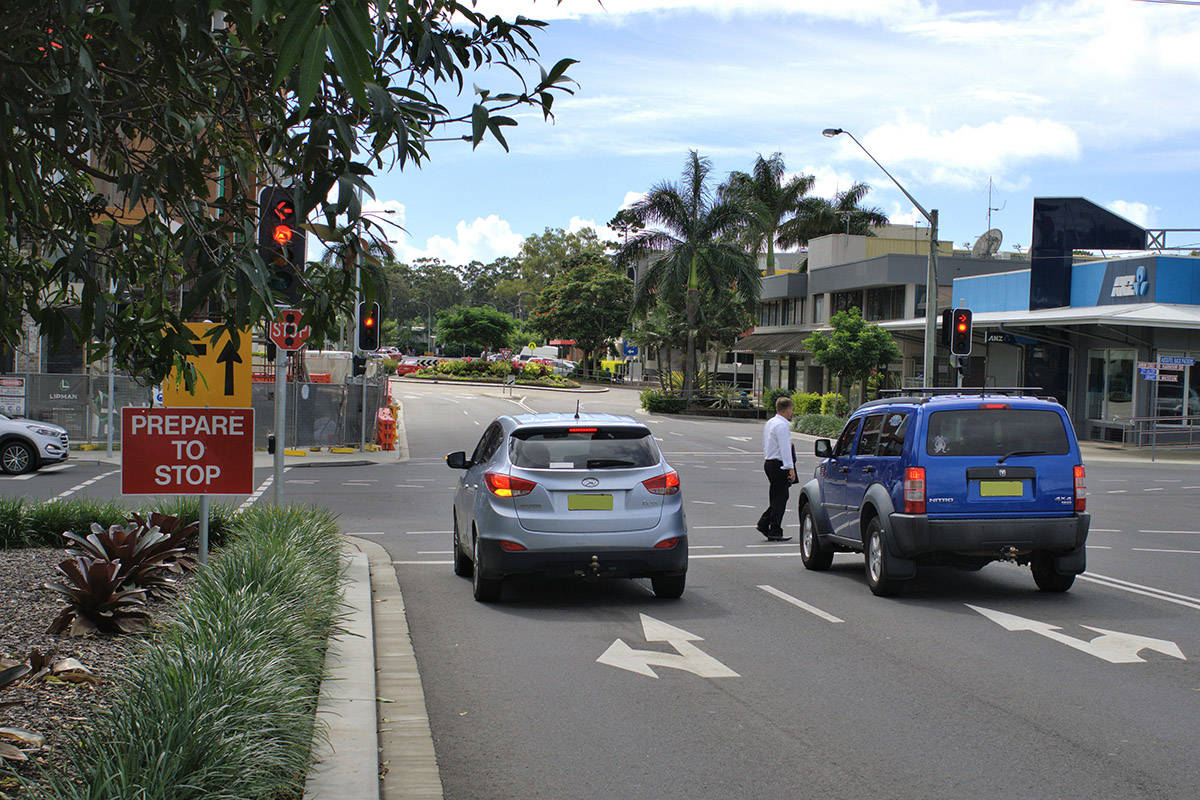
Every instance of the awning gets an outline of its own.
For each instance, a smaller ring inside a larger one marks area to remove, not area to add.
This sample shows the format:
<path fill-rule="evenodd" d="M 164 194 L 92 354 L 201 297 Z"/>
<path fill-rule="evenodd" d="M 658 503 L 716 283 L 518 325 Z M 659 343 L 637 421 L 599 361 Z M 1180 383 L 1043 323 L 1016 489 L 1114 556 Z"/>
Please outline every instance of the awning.
<path fill-rule="evenodd" d="M 745 336 L 730 348 L 733 352 L 750 352 L 764 354 L 802 354 L 807 352 L 803 345 L 804 340 L 812 333 L 758 333 Z"/>
<path fill-rule="evenodd" d="M 993 328 L 1002 326 L 1091 325 L 1116 325 L 1200 329 L 1200 306 L 1158 303 L 1132 304 L 1082 307 L 1067 307 L 1047 309 L 982 312 L 973 314 L 973 325 L 977 328 Z M 924 327 L 924 317 L 880 323 L 881 327 L 893 330 L 920 329 Z"/>

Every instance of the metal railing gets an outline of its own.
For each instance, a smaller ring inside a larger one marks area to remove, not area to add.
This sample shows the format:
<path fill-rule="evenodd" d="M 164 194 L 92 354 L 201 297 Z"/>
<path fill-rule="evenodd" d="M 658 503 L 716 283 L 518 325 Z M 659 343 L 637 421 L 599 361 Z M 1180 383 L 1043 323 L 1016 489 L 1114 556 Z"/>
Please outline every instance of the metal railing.
<path fill-rule="evenodd" d="M 1120 418 L 1113 420 L 1122 426 L 1122 445 L 1151 449 L 1151 458 L 1154 460 L 1157 449 L 1185 448 L 1200 445 L 1200 414 Z"/>

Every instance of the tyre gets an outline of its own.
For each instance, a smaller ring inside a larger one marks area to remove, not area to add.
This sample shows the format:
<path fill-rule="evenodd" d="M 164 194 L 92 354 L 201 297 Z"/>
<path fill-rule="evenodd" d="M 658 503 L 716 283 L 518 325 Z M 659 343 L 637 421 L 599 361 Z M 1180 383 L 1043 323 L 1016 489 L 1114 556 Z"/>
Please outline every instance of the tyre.
<path fill-rule="evenodd" d="M 1054 557 L 1047 553 L 1035 553 L 1031 563 L 1031 571 L 1035 582 L 1039 590 L 1045 592 L 1065 592 L 1072 586 L 1075 579 L 1075 574 L 1065 575 L 1059 574 L 1054 568 Z"/>
<path fill-rule="evenodd" d="M 901 582 L 890 577 L 889 558 L 886 548 L 883 531 L 878 517 L 872 517 L 867 526 L 864 537 L 865 541 L 864 553 L 868 585 L 873 595 L 885 597 L 897 594 L 901 587 Z"/>
<path fill-rule="evenodd" d="M 453 530 L 453 560 L 454 574 L 460 577 L 466 577 L 471 576 L 473 569 L 473 561 L 463 551 L 460 539 L 457 518 L 455 514 L 452 520 Z"/>
<path fill-rule="evenodd" d="M 14 440 L 6 443 L 0 447 L 0 469 L 6 474 L 14 475 L 21 474 L 31 471 L 36 467 L 36 457 L 33 448 L 23 442 Z"/>
<path fill-rule="evenodd" d="M 651 578 L 652 588 L 656 597 L 667 599 L 675 599 L 681 597 L 685 588 L 686 574 L 674 576 L 655 576 Z"/>
<path fill-rule="evenodd" d="M 501 578 L 485 577 L 480 557 L 481 553 L 478 536 L 475 535 L 473 545 L 473 554 L 472 585 L 474 598 L 480 602 L 494 602 L 499 599 L 503 582 Z"/>
<path fill-rule="evenodd" d="M 826 570 L 831 566 L 834 554 L 832 550 L 820 542 L 816 529 L 815 522 L 810 505 L 806 503 L 801 507 L 800 518 L 800 541 L 802 561 L 807 570 L 819 571 Z"/>

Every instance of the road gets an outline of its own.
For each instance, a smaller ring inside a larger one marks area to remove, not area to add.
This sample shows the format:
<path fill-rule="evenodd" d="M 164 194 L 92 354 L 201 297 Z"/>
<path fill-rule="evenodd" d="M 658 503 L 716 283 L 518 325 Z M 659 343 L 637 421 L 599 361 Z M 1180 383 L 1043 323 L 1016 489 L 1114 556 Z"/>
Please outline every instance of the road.
<path fill-rule="evenodd" d="M 1086 573 L 1065 596 L 1038 593 L 1027 568 L 995 563 L 976 573 L 927 568 L 899 599 L 876 599 L 866 588 L 861 556 L 839 555 L 828 573 L 806 572 L 795 541 L 768 545 L 752 527 L 766 495 L 756 423 L 645 416 L 683 482 L 692 548 L 687 590 L 681 600 L 658 600 L 644 581 L 509 583 L 499 605 L 475 603 L 467 580 L 452 575 L 448 516 L 455 479 L 441 459 L 449 450 L 469 450 L 496 414 L 573 409 L 577 395 L 537 393 L 508 400 L 491 389 L 400 384 L 409 459 L 362 467 L 291 469 L 285 478 L 288 497 L 326 505 L 338 513 L 344 531 L 378 540 L 394 558 L 422 676 L 447 798 L 951 798 L 1195 798 L 1200 792 L 1195 768 L 1200 734 L 1200 467 L 1091 460 L 1087 466 L 1093 524 Z M 71 489 L 103 497 L 120 492 L 113 466 L 82 464 L 24 479 L 0 478 L 0 493 L 49 499 Z M 583 410 L 635 413 L 636 393 L 618 390 L 581 397 Z M 801 456 L 800 473 L 811 474 L 816 458 Z"/>

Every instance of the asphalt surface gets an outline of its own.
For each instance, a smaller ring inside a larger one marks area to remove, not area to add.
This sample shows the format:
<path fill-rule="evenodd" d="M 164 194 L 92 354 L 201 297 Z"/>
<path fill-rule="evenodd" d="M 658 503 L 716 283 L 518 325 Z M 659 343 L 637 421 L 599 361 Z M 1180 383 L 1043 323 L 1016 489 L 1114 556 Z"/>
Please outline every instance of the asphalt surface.
<path fill-rule="evenodd" d="M 767 497 L 759 447 L 759 423 L 646 416 L 669 461 L 680 471 L 692 548 L 687 590 L 681 600 L 657 600 L 646 581 L 511 581 L 498 605 L 475 603 L 467 580 L 452 575 L 449 515 L 455 480 L 441 459 L 449 450 L 472 450 L 488 421 L 500 413 L 582 409 L 635 413 L 637 393 L 622 390 L 585 396 L 534 392 L 508 400 L 491 388 L 415 385 L 399 384 L 410 458 L 373 465 L 292 469 L 284 476 L 287 499 L 324 504 L 339 514 L 344 532 L 375 538 L 394 558 L 424 684 L 443 782 L 448 798 L 927 798 L 1196 798 L 1200 704 L 1200 466 L 1088 460 L 1089 509 L 1093 514 L 1087 572 L 1065 596 L 1037 593 L 1028 569 L 997 563 L 976 572 L 926 568 L 898 599 L 875 598 L 866 588 L 861 555 L 838 555 L 828 573 L 805 572 L 795 542 L 768 545 L 752 527 Z M 105 497 L 120 493 L 115 466 L 81 462 L 26 478 L 0 477 L 0 494 L 46 499 L 71 491 Z M 811 476 L 816 458 L 801 455 L 800 473 Z M 797 521 L 793 504 L 786 523 L 794 537 Z M 255 471 L 256 486 L 271 475 L 265 467 Z"/>

